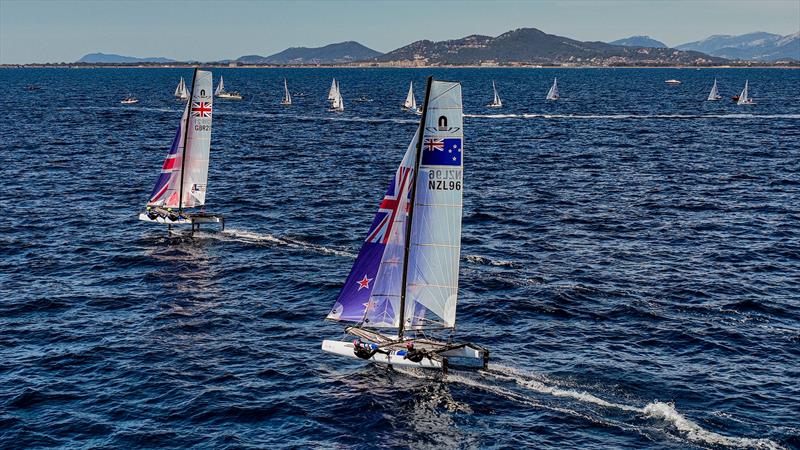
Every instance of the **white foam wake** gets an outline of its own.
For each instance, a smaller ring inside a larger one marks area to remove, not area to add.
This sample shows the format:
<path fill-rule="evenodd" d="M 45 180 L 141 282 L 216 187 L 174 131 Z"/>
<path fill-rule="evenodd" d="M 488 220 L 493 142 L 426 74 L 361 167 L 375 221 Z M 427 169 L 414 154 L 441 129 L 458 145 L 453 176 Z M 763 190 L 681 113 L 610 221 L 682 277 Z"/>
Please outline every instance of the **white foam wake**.
<path fill-rule="evenodd" d="M 505 267 L 515 267 L 518 265 L 512 261 L 498 260 L 494 260 L 483 256 L 477 255 L 465 255 L 464 259 L 469 262 L 486 265 Z"/>
<path fill-rule="evenodd" d="M 670 424 L 688 440 L 700 444 L 744 448 L 781 449 L 782 447 L 772 440 L 764 438 L 751 438 L 727 436 L 705 429 L 677 411 L 673 404 L 656 401 L 648 403 L 644 407 L 640 407 L 608 401 L 586 392 L 562 388 L 545 384 L 543 377 L 525 373 L 514 368 L 493 364 L 484 375 L 505 381 L 511 381 L 519 386 L 529 390 L 558 397 L 564 397 L 591 404 L 637 414 L 651 419 L 664 421 Z M 521 394 L 514 393 L 509 398 L 513 400 Z M 499 393 L 493 387 L 492 391 Z"/>
<path fill-rule="evenodd" d="M 589 115 L 581 114 L 552 114 L 530 113 L 525 113 L 521 114 L 464 114 L 464 117 L 484 119 L 567 119 L 590 120 L 630 120 L 653 119 L 800 119 L 800 114 L 687 114 L 593 114 Z"/>
<path fill-rule="evenodd" d="M 267 233 L 259 233 L 243 230 L 233 229 L 229 228 L 219 233 L 207 233 L 205 232 L 195 233 L 196 237 L 231 241 L 249 244 L 262 244 L 264 243 L 320 253 L 352 258 L 357 256 L 342 249 L 333 248 L 289 238 L 283 238 Z"/>

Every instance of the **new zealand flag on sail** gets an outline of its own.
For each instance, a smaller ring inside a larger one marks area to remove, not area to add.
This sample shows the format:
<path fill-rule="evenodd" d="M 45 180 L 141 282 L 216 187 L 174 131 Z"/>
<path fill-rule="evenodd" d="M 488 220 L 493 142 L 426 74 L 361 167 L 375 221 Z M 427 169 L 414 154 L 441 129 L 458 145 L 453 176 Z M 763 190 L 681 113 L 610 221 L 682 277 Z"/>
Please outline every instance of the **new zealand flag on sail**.
<path fill-rule="evenodd" d="M 448 138 L 442 139 L 430 138 L 426 138 L 423 143 L 422 156 L 421 165 L 435 165 L 460 166 L 462 162 L 462 140 L 459 138 Z"/>

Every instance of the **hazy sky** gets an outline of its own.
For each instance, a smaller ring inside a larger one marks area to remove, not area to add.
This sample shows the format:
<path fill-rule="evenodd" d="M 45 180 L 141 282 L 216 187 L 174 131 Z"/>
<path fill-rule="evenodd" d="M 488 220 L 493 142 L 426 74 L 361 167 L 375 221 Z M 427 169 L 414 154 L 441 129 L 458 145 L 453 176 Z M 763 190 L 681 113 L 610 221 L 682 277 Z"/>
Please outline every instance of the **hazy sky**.
<path fill-rule="evenodd" d="M 248 54 L 270 55 L 291 46 L 318 46 L 352 39 L 376 50 L 385 52 L 421 39 L 444 40 L 475 34 L 496 35 L 519 27 L 534 27 L 550 33 L 578 39 L 607 41 L 639 34 L 649 35 L 672 46 L 717 34 L 742 34 L 758 30 L 788 35 L 800 30 L 800 0 L 667 0 L 457 1 L 310 1 L 147 1 L 0 0 L 0 63 L 71 62 L 91 52 L 115 53 L 132 56 L 161 56 L 179 60 L 209 61 L 233 58 Z"/>

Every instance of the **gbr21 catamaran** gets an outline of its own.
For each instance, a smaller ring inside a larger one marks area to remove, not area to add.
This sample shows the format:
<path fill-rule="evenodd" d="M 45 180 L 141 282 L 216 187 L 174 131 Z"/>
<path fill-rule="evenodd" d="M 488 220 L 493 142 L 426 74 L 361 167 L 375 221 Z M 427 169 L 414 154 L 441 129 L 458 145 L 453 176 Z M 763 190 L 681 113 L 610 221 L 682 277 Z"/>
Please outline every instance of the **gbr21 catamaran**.
<path fill-rule="evenodd" d="M 463 169 L 463 115 L 460 83 L 428 79 L 420 124 L 389 187 L 350 273 L 327 319 L 352 323 L 344 331 L 356 338 L 352 341 L 323 340 L 322 351 L 391 365 L 443 370 L 446 375 L 449 368 L 479 369 L 488 367 L 489 350 L 475 344 L 454 342 L 461 236 Z M 443 340 L 433 337 L 442 334 L 450 336 Z"/>
<path fill-rule="evenodd" d="M 191 225 L 193 233 L 203 223 L 220 223 L 224 230 L 224 219 L 221 215 L 206 214 L 204 210 L 208 174 L 213 102 L 212 72 L 195 69 L 191 90 L 178 128 L 167 156 L 164 160 L 160 174 L 152 191 L 145 211 L 139 214 L 139 220 L 155 223 L 167 224 L 171 231 L 173 225 Z M 200 207 L 201 212 L 190 212 L 186 210 Z"/>

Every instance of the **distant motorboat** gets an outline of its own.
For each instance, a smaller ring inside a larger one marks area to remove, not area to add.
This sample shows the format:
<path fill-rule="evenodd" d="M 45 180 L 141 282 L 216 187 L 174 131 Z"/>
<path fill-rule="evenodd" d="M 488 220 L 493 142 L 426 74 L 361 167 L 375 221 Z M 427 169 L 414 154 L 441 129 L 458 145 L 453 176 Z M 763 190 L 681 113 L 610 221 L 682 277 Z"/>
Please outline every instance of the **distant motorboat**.
<path fill-rule="evenodd" d="M 120 101 L 121 104 L 135 104 L 139 102 L 139 100 L 131 96 L 129 96 Z"/>
<path fill-rule="evenodd" d="M 365 96 L 361 96 L 353 100 L 355 102 L 359 103 L 363 103 L 372 102 L 373 100 Z"/>
<path fill-rule="evenodd" d="M 37 85 L 36 85 L 31 84 L 27 85 L 25 89 L 28 91 L 37 91 L 41 89 L 41 87 Z"/>
<path fill-rule="evenodd" d="M 743 90 L 736 100 L 738 106 L 739 105 L 753 105 L 756 103 L 749 97 L 748 88 L 748 81 L 747 79 Z"/>
<path fill-rule="evenodd" d="M 502 102 L 500 98 L 496 88 L 495 82 L 493 79 L 492 83 L 493 89 L 493 100 L 491 103 L 486 105 L 486 107 L 493 108 L 501 108 L 502 106 Z"/>
<path fill-rule="evenodd" d="M 548 92 L 546 99 L 554 101 L 559 99 L 560 98 L 558 90 L 557 81 L 556 77 L 554 80 L 553 84 Z"/>
<path fill-rule="evenodd" d="M 718 80 L 714 79 L 714 83 L 707 99 L 709 101 L 714 101 L 722 99 L 722 98 L 718 93 L 717 85 L 717 81 Z"/>
<path fill-rule="evenodd" d="M 674 85 L 678 85 L 681 84 L 681 81 L 674 79 L 670 79 L 665 81 L 666 84 Z"/>
<path fill-rule="evenodd" d="M 288 84 L 286 78 L 284 78 L 284 86 L 285 90 L 283 99 L 281 102 L 282 105 L 292 105 L 292 98 L 290 93 L 288 89 Z"/>

